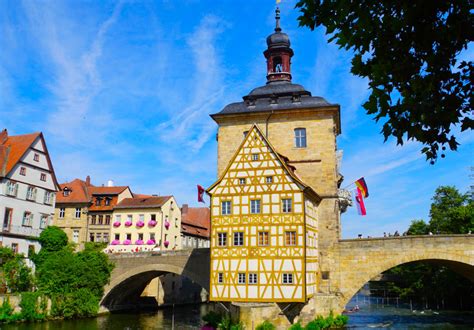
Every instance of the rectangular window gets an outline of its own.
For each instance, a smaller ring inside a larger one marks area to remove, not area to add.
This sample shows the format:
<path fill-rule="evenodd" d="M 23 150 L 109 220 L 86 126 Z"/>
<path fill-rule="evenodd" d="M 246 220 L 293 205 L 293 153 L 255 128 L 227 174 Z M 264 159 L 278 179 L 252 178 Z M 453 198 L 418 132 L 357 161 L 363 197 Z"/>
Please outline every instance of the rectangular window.
<path fill-rule="evenodd" d="M 150 233 L 149 235 L 149 239 L 155 241 L 155 233 Z"/>
<path fill-rule="evenodd" d="M 103 225 L 103 215 L 99 215 L 98 218 L 98 225 Z"/>
<path fill-rule="evenodd" d="M 218 233 L 218 240 L 217 245 L 220 246 L 226 246 L 227 244 L 227 233 Z"/>
<path fill-rule="evenodd" d="M 79 230 L 73 230 L 73 241 L 74 243 L 78 243 L 79 241 Z"/>
<path fill-rule="evenodd" d="M 31 212 L 25 211 L 23 217 L 22 222 L 22 226 L 29 227 L 33 226 L 32 225 L 33 215 Z"/>
<path fill-rule="evenodd" d="M 34 161 L 39 162 L 39 154 L 35 153 L 34 156 Z"/>
<path fill-rule="evenodd" d="M 19 247 L 17 243 L 12 243 L 11 246 L 11 248 L 14 253 L 18 253 L 19 249 Z"/>
<path fill-rule="evenodd" d="M 242 232 L 234 232 L 234 246 L 243 246 L 244 244 L 244 233 Z"/>
<path fill-rule="evenodd" d="M 44 229 L 45 228 L 48 226 L 48 215 L 41 215 L 40 224 L 40 229 Z"/>
<path fill-rule="evenodd" d="M 222 207 L 221 214 L 224 215 L 230 215 L 231 213 L 231 202 L 229 201 L 223 201 L 221 204 L 221 209 Z"/>
<path fill-rule="evenodd" d="M 81 217 L 81 208 L 76 208 L 75 211 L 75 218 L 78 219 Z"/>
<path fill-rule="evenodd" d="M 95 206 L 96 204 L 96 206 L 100 206 L 101 204 L 101 198 L 96 198 Z"/>
<path fill-rule="evenodd" d="M 139 240 L 143 240 L 143 233 L 139 233 L 138 236 L 138 238 Z"/>
<path fill-rule="evenodd" d="M 239 178 L 239 184 L 241 185 L 245 185 L 246 183 L 246 179 L 244 178 Z"/>
<path fill-rule="evenodd" d="M 296 244 L 296 232 L 294 231 L 289 231 L 285 232 L 285 245 L 290 246 L 295 246 Z"/>
<path fill-rule="evenodd" d="M 258 282 L 258 278 L 257 273 L 249 273 L 248 276 L 249 274 L 249 279 L 248 283 L 251 284 L 257 284 Z"/>
<path fill-rule="evenodd" d="M 295 147 L 300 148 L 304 148 L 307 146 L 306 143 L 306 129 L 304 128 L 297 128 L 294 130 L 295 134 Z"/>
<path fill-rule="evenodd" d="M 105 218 L 105 225 L 110 225 L 111 216 L 110 215 L 106 215 Z"/>
<path fill-rule="evenodd" d="M 17 196 L 18 184 L 11 181 L 8 181 L 7 184 L 7 195 L 12 196 Z"/>
<path fill-rule="evenodd" d="M 121 222 L 121 215 L 116 215 L 115 220 L 117 222 Z"/>
<path fill-rule="evenodd" d="M 218 281 L 216 281 L 220 284 L 222 284 L 224 281 L 224 274 L 222 273 L 218 273 Z"/>
<path fill-rule="evenodd" d="M 65 214 L 65 208 L 59 208 L 59 218 L 62 218 L 60 219 L 64 218 Z"/>
<path fill-rule="evenodd" d="M 109 234 L 107 233 L 103 233 L 103 242 L 104 242 L 108 243 L 109 241 Z"/>
<path fill-rule="evenodd" d="M 105 206 L 110 206 L 110 203 L 111 199 L 107 197 L 106 199 L 105 197 Z"/>
<path fill-rule="evenodd" d="M 261 246 L 268 246 L 269 244 L 269 232 L 265 231 L 263 231 L 258 233 L 258 245 Z"/>
<path fill-rule="evenodd" d="M 254 153 L 253 155 L 252 153 L 252 161 L 258 161 L 259 159 L 259 154 L 258 153 Z"/>
<path fill-rule="evenodd" d="M 92 242 L 94 242 L 94 233 L 90 233 L 89 241 Z"/>
<path fill-rule="evenodd" d="M 151 214 L 151 220 L 156 221 L 156 214 Z"/>
<path fill-rule="evenodd" d="M 246 282 L 246 274 L 244 273 L 238 273 L 238 283 L 241 284 L 245 284 Z"/>
<path fill-rule="evenodd" d="M 145 222 L 143 221 L 145 221 L 145 217 L 144 214 L 139 214 L 139 221 Z"/>
<path fill-rule="evenodd" d="M 128 222 L 132 222 L 133 218 L 133 215 L 127 215 L 127 220 Z"/>
<path fill-rule="evenodd" d="M 291 213 L 292 211 L 292 199 L 282 199 L 282 209 L 283 213 Z"/>
<path fill-rule="evenodd" d="M 46 180 L 46 174 L 42 173 L 40 175 L 40 180 L 45 182 Z"/>
<path fill-rule="evenodd" d="M 3 221 L 3 225 L 2 227 L 3 231 L 9 231 L 10 229 L 11 222 L 13 213 L 13 209 L 11 208 L 7 208 L 6 207 Z"/>
<path fill-rule="evenodd" d="M 115 234 L 114 237 L 115 240 L 120 240 L 120 234 Z"/>
<path fill-rule="evenodd" d="M 31 201 L 35 201 L 36 197 L 36 188 L 30 186 L 27 188 L 27 192 L 26 199 Z"/>
<path fill-rule="evenodd" d="M 20 170 L 20 175 L 25 176 L 26 174 L 26 168 L 25 167 L 21 167 Z"/>
<path fill-rule="evenodd" d="M 98 242 L 102 242 L 102 234 L 100 233 L 96 233 L 96 241 Z"/>
<path fill-rule="evenodd" d="M 293 274 L 291 273 L 283 273 L 282 276 L 282 283 L 285 284 L 293 284 Z"/>
<path fill-rule="evenodd" d="M 52 205 L 51 204 L 53 203 L 54 193 L 46 191 L 44 197 L 44 204 Z"/>
<path fill-rule="evenodd" d="M 271 176 L 267 176 L 266 179 L 265 178 L 267 184 L 273 183 L 273 177 Z"/>
<path fill-rule="evenodd" d="M 260 200 L 251 200 L 251 212 L 252 214 L 256 214 L 260 213 Z"/>
<path fill-rule="evenodd" d="M 63 191 L 63 196 L 65 197 L 69 196 L 70 191 L 68 190 L 70 189 L 65 188 Z"/>
<path fill-rule="evenodd" d="M 133 239 L 132 238 L 132 237 L 131 233 L 127 233 L 126 235 L 126 239 L 129 240 Z"/>

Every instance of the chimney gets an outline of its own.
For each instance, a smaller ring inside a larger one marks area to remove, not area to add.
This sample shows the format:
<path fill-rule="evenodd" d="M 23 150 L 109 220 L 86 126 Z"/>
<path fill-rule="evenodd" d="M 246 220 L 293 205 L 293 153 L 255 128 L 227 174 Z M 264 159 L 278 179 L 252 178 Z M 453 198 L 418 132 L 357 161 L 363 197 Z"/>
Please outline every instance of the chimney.
<path fill-rule="evenodd" d="M 181 210 L 182 214 L 184 214 L 188 213 L 188 204 L 183 204 Z"/>
<path fill-rule="evenodd" d="M 107 183 L 107 187 L 113 187 L 114 185 L 114 181 L 112 180 L 108 180 Z"/>
<path fill-rule="evenodd" d="M 7 129 L 5 129 L 0 132 L 0 144 L 4 144 L 8 138 L 8 133 Z"/>
<path fill-rule="evenodd" d="M 90 182 L 90 177 L 89 174 L 86 178 L 86 186 L 90 186 L 91 185 Z"/>

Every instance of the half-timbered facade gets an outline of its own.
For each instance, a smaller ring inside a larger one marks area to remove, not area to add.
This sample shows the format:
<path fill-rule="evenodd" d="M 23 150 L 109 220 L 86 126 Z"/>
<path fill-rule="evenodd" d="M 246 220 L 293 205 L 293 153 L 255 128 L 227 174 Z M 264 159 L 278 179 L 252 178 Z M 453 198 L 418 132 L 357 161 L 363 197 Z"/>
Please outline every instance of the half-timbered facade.
<path fill-rule="evenodd" d="M 320 198 L 311 188 L 303 183 L 295 174 L 284 158 L 276 152 L 257 126 L 253 124 L 220 179 L 207 190 L 211 197 L 211 264 L 210 299 L 216 301 L 275 302 L 304 302 L 315 293 L 317 274 L 317 208 Z"/>

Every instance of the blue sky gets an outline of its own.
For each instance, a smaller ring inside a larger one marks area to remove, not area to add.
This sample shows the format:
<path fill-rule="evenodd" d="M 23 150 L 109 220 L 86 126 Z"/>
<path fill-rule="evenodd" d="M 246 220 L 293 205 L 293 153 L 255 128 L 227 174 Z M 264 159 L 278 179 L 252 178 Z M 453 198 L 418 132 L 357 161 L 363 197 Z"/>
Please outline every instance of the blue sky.
<path fill-rule="evenodd" d="M 94 184 L 101 184 L 112 178 L 117 185 L 129 185 L 135 193 L 174 194 L 179 202 L 197 206 L 195 184 L 209 186 L 216 178 L 216 125 L 207 115 L 220 111 L 227 103 L 238 101 L 253 88 L 265 84 L 265 39 L 274 29 L 274 1 L 163 1 L 3 1 L 0 13 L 0 125 L 13 134 L 43 131 L 58 179 L 62 182 L 90 175 Z M 344 150 L 343 164 L 344 186 L 364 175 L 371 195 L 366 201 L 368 216 L 359 217 L 354 207 L 342 216 L 343 237 L 348 238 L 362 235 L 380 236 L 385 232 L 404 231 L 413 219 L 427 219 L 432 195 L 438 185 L 455 185 L 462 191 L 468 191 L 470 168 L 473 164 L 473 134 L 460 134 L 460 149 L 431 167 L 419 152 L 420 146 L 413 141 L 399 148 L 392 139 L 385 143 L 380 133 L 381 126 L 367 116 L 361 106 L 368 95 L 367 82 L 350 74 L 351 54 L 328 43 L 322 29 L 313 32 L 298 26 L 294 0 L 281 2 L 283 31 L 289 34 L 295 54 L 292 61 L 293 82 L 302 84 L 315 95 L 341 105 L 342 133 L 338 138 L 338 147 Z M 473 52 L 471 47 L 461 56 L 473 60 Z"/>

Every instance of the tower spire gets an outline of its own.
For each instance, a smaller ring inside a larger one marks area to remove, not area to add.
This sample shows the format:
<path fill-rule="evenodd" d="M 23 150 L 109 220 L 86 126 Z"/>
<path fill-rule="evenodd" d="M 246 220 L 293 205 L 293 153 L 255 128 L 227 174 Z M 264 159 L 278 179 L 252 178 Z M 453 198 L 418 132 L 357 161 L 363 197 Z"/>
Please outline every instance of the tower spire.
<path fill-rule="evenodd" d="M 280 21 L 280 10 L 278 6 L 277 6 L 275 11 L 276 15 L 275 17 L 276 21 L 275 33 L 276 32 L 278 33 L 281 32 Z"/>

